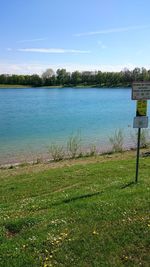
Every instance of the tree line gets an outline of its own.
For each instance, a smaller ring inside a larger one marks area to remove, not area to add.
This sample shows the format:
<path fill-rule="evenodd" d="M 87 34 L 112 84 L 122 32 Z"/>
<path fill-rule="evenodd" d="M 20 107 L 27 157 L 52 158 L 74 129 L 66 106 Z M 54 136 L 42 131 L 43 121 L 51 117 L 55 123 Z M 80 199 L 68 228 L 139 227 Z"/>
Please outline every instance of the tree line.
<path fill-rule="evenodd" d="M 40 76 L 36 74 L 30 75 L 19 75 L 11 74 L 13 75 L 5 74 L 0 74 L 0 84 L 9 85 L 19 85 L 35 87 L 46 86 L 65 86 L 69 87 L 72 86 L 84 86 L 107 87 L 122 87 L 120 86 L 126 87 L 131 86 L 133 81 L 150 81 L 150 70 L 146 70 L 145 68 L 136 68 L 131 71 L 127 69 L 125 69 L 119 72 L 111 72 L 93 71 L 95 72 L 89 71 L 85 71 L 81 72 L 77 71 L 72 72 L 67 72 L 66 69 L 58 69 L 55 73 L 52 69 L 48 69 Z"/>

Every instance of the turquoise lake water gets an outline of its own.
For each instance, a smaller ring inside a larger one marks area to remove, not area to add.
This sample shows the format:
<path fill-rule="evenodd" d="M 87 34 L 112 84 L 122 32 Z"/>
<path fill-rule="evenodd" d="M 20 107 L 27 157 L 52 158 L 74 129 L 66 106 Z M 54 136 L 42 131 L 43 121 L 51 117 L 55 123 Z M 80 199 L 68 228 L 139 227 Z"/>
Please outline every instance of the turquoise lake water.
<path fill-rule="evenodd" d="M 110 89 L 106 88 L 102 89 L 98 88 L 79 89 L 75 88 L 63 88 L 57 89 L 39 88 L 23 89 L 0 89 L 0 163 L 3 162 L 14 161 L 24 155 L 46 153 L 49 145 L 53 142 L 60 144 L 65 144 L 70 135 L 74 133 L 80 132 L 82 140 L 82 146 L 85 147 L 89 144 L 94 143 L 99 146 L 102 150 L 109 146 L 109 137 L 113 134 L 116 129 L 122 129 L 124 132 L 126 145 L 130 144 L 131 141 L 130 134 L 132 130 L 133 118 L 135 115 L 135 101 L 131 101 L 131 89 L 124 88 L 120 89 L 116 88 Z"/>

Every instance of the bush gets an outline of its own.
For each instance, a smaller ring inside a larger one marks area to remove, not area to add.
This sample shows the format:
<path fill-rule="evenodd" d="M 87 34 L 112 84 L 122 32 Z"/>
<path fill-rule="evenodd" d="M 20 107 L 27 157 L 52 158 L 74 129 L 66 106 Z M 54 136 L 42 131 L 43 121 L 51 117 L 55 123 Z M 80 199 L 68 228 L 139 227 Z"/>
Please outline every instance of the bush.
<path fill-rule="evenodd" d="M 75 134 L 77 135 L 72 135 L 69 139 L 67 143 L 67 149 L 71 158 L 73 158 L 77 157 L 80 152 L 81 143 L 81 139 L 80 134 Z"/>
<path fill-rule="evenodd" d="M 63 159 L 65 154 L 63 146 L 62 146 L 55 144 L 51 144 L 49 148 L 49 152 L 51 156 L 51 158 L 55 161 L 59 161 Z"/>
<path fill-rule="evenodd" d="M 148 129 L 142 129 L 141 133 L 140 142 L 140 147 L 143 148 L 148 148 L 150 144 L 150 138 Z"/>
<path fill-rule="evenodd" d="M 96 156 L 97 154 L 97 150 L 96 145 L 92 144 L 90 144 L 89 152 L 89 156 Z"/>
<path fill-rule="evenodd" d="M 35 164 L 39 164 L 43 162 L 43 161 L 42 157 L 37 157 L 35 161 L 33 161 L 33 166 Z"/>
<path fill-rule="evenodd" d="M 109 138 L 110 144 L 111 142 L 113 152 L 122 152 L 123 150 L 123 145 L 124 139 L 123 132 L 120 128 L 119 130 L 116 130 L 113 136 Z"/>
<path fill-rule="evenodd" d="M 141 130 L 140 143 L 140 148 L 148 148 L 150 145 L 150 139 L 149 130 L 147 129 L 143 129 Z M 139 131 L 135 131 L 137 132 L 131 133 L 131 137 L 136 147 L 137 144 L 138 132 Z"/>

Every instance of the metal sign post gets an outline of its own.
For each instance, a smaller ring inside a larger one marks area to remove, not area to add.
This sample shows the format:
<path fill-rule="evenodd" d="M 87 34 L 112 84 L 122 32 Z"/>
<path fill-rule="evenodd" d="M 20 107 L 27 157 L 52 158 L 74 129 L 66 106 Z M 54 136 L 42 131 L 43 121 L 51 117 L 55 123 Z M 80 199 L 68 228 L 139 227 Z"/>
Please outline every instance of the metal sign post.
<path fill-rule="evenodd" d="M 136 166 L 136 170 L 135 181 L 137 184 L 138 178 L 139 162 L 140 148 L 140 142 L 141 132 L 141 128 L 147 128 L 148 126 L 148 117 L 146 116 L 136 116 L 134 119 L 133 127 L 136 128 L 138 128 L 138 132 L 137 145 L 137 151 Z"/>
<path fill-rule="evenodd" d="M 148 117 L 146 116 L 147 114 L 147 99 L 150 99 L 150 82 L 134 82 L 132 85 L 132 100 L 137 100 L 136 116 L 134 119 L 133 128 L 138 128 L 137 148 L 136 166 L 136 170 L 135 181 L 137 184 L 138 180 L 139 164 L 140 146 L 141 128 L 147 128 L 148 126 Z"/>
<path fill-rule="evenodd" d="M 140 142 L 141 128 L 139 128 L 138 131 L 138 138 L 137 147 L 137 151 L 136 166 L 136 172 L 135 181 L 137 184 L 138 180 L 138 176 L 139 164 L 139 158 L 140 146 Z"/>

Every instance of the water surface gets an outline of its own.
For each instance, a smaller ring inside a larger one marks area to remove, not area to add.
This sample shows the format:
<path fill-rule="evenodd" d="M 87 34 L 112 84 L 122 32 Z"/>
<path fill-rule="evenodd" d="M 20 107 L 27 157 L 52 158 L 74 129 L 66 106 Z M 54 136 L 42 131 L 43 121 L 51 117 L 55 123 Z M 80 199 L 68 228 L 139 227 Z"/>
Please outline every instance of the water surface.
<path fill-rule="evenodd" d="M 66 144 L 66 141 L 71 134 L 80 131 L 82 139 L 82 144 L 85 148 L 90 143 L 94 143 L 103 149 L 106 148 L 109 142 L 109 137 L 114 133 L 115 129 L 122 129 L 125 135 L 126 143 L 130 143 L 130 133 L 132 129 L 133 119 L 135 112 L 135 101 L 131 101 L 131 88 L 113 89 L 103 88 L 105 89 L 93 88 L 84 89 L 70 88 L 51 89 L 47 88 L 26 88 L 24 89 L 0 89 L 0 162 L 6 162 L 11 159 L 15 159 L 23 155 L 45 153 L 50 143 L 55 142 L 61 144 Z"/>

